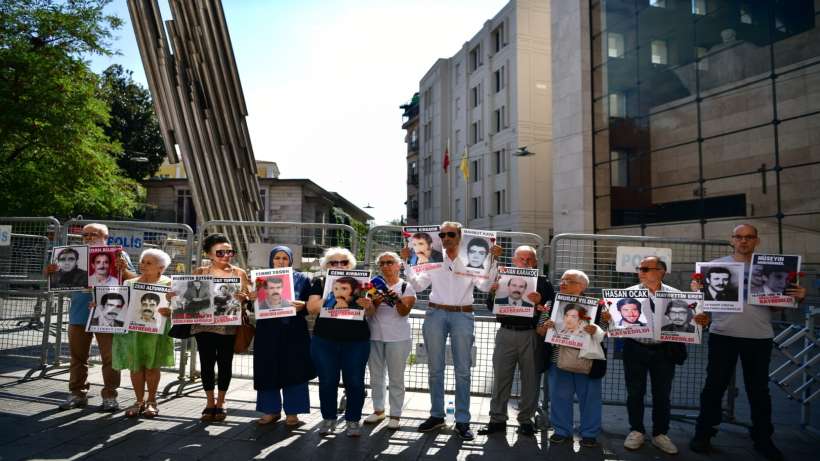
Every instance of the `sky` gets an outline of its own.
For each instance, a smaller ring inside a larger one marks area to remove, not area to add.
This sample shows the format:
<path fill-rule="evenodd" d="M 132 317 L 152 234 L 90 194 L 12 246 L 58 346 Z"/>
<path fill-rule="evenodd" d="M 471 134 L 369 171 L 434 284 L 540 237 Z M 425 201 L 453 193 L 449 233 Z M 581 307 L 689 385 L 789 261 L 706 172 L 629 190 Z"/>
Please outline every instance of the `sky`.
<path fill-rule="evenodd" d="M 372 206 L 368 211 L 379 225 L 406 214 L 406 147 L 399 106 L 409 101 L 419 87 L 419 81 L 438 58 L 450 58 L 506 4 L 505 0 L 222 0 L 249 114 L 247 120 L 256 159 L 277 162 L 282 178 L 308 178 L 328 190 L 338 192 L 359 207 Z M 113 57 L 92 57 L 91 68 L 98 73 L 114 62 L 133 72 L 134 79 L 148 88 L 125 1 L 115 0 L 106 10 L 125 20 L 124 27 L 114 32 L 113 48 L 120 53 Z M 165 21 L 173 18 L 165 0 L 159 0 Z"/>

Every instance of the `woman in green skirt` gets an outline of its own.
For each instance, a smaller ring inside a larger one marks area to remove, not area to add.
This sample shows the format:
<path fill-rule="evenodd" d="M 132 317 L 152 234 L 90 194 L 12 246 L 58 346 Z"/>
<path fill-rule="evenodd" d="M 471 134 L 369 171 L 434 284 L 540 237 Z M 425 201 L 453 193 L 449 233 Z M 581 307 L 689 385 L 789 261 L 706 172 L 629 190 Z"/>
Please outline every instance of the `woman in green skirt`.
<path fill-rule="evenodd" d="M 113 368 L 118 370 L 129 369 L 136 400 L 135 404 L 126 409 L 126 416 L 133 417 L 142 414 L 149 419 L 158 415 L 156 395 L 161 375 L 159 367 L 175 365 L 173 339 L 167 335 L 172 323 L 166 320 L 163 334 L 152 334 L 134 331 L 119 335 L 114 335 L 113 344 Z M 161 275 L 171 262 L 169 255 L 159 249 L 147 249 L 140 255 L 139 268 L 140 276 L 125 282 L 129 286 L 134 283 L 156 284 L 170 286 L 171 278 Z M 170 317 L 170 311 L 167 307 L 156 310 L 165 317 Z M 146 383 L 148 392 L 147 400 L 144 398 Z"/>

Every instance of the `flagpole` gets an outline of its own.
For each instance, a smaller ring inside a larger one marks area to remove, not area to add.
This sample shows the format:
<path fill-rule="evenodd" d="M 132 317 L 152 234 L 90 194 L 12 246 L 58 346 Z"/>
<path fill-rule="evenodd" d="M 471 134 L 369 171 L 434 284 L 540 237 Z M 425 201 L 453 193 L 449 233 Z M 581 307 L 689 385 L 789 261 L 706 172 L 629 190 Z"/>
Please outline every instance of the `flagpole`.
<path fill-rule="evenodd" d="M 452 201 L 453 203 L 452 188 L 452 175 L 450 171 L 449 165 L 446 171 L 447 176 L 448 186 L 448 216 L 449 216 L 448 220 L 453 221 Z M 448 138 L 446 147 L 445 151 L 449 156 L 450 139 Z"/>

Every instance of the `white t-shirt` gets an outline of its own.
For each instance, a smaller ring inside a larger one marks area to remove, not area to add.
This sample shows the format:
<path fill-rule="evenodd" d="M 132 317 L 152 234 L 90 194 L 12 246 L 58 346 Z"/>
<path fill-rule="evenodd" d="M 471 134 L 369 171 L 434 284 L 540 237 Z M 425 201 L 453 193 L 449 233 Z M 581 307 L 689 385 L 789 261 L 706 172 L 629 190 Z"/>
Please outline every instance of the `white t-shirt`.
<path fill-rule="evenodd" d="M 409 320 L 409 316 L 401 316 L 395 308 L 383 302 L 377 307 L 375 315 L 367 318 L 370 330 L 370 339 L 376 341 L 393 342 L 411 340 L 411 328 Z M 400 297 L 412 296 L 415 297 L 416 293 L 412 285 L 401 280 L 389 288 Z M 407 283 L 403 294 L 401 291 L 402 284 Z"/>
<path fill-rule="evenodd" d="M 762 339 L 773 338 L 774 334 L 771 322 L 771 309 L 767 306 L 757 306 L 746 303 L 746 292 L 740 295 L 744 303 L 743 313 L 725 313 L 715 312 L 711 313 L 711 319 L 710 332 L 721 335 L 741 338 Z M 732 255 L 716 259 L 713 262 L 736 262 Z M 748 286 L 750 263 L 745 263 L 744 276 L 746 282 L 744 286 Z"/>

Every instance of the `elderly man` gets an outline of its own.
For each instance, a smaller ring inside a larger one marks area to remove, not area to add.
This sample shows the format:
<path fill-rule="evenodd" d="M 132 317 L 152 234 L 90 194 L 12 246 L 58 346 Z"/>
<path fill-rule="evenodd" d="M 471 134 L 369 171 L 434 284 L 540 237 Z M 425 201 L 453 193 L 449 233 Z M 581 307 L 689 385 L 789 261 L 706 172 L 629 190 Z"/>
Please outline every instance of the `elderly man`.
<path fill-rule="evenodd" d="M 496 316 L 500 326 L 496 333 L 493 360 L 494 377 L 490 407 L 490 423 L 478 433 L 484 435 L 500 432 L 506 433 L 507 410 L 516 364 L 520 370 L 521 388 L 518 417 L 518 435 L 533 436 L 536 431 L 532 419 L 535 414 L 538 397 L 538 367 L 543 371 L 546 358 L 545 343 L 535 332 L 539 317 L 544 309 L 541 304 L 530 318 L 511 316 Z M 526 281 L 519 277 L 511 277 L 508 284 L 510 291 L 509 299 L 503 298 L 493 299 L 497 284 L 493 285 L 487 300 L 487 307 L 492 311 L 495 305 L 508 305 L 510 300 L 516 298 L 520 301 L 526 290 Z M 526 297 L 534 304 L 523 302 L 524 306 L 533 306 L 543 302 L 551 302 L 554 297 L 554 291 L 546 276 L 538 276 L 537 290 Z M 524 268 L 537 268 L 537 259 L 536 250 L 529 246 L 520 246 L 515 251 L 512 261 L 515 267 Z M 512 293 L 514 288 L 521 293 L 514 297 Z"/>
<path fill-rule="evenodd" d="M 646 391 L 648 374 L 651 380 L 653 405 L 652 410 L 652 444 L 667 454 L 675 454 L 679 451 L 668 435 L 671 407 L 670 393 L 676 367 L 666 350 L 670 348 L 677 348 L 680 356 L 685 355 L 685 345 L 678 343 L 665 343 L 647 338 L 625 338 L 623 350 L 623 361 L 624 375 L 627 391 L 627 407 L 630 426 L 630 432 L 624 442 L 624 447 L 631 450 L 637 450 L 643 445 L 646 431 L 643 423 L 644 415 L 644 398 Z M 640 261 L 637 272 L 640 283 L 627 289 L 647 289 L 650 297 L 650 308 L 655 311 L 655 295 L 657 291 L 678 292 L 679 290 L 663 283 L 667 268 L 666 264 L 656 256 L 649 256 Z M 701 314 L 695 319 L 702 325 L 708 324 L 708 316 Z"/>
<path fill-rule="evenodd" d="M 102 360 L 102 367 L 104 386 L 101 394 L 103 411 L 116 411 L 119 407 L 116 397 L 120 379 L 120 372 L 112 368 L 112 345 L 113 335 L 109 333 L 89 333 L 84 330 L 89 314 L 89 306 L 92 300 L 92 293 L 85 291 L 76 291 L 71 293 L 71 305 L 69 315 L 68 337 L 70 350 L 69 383 L 70 397 L 60 405 L 60 409 L 67 410 L 87 405 L 87 392 L 90 386 L 87 380 L 88 372 L 88 360 L 92 339 L 96 337 Z M 82 234 L 84 244 L 91 246 L 102 246 L 107 244 L 108 228 L 104 224 L 92 223 L 83 227 Z M 122 252 L 115 263 L 126 279 L 135 277 L 128 253 Z M 52 273 L 58 270 L 55 265 L 48 265 L 47 272 Z"/>
<path fill-rule="evenodd" d="M 474 340 L 473 287 L 486 292 L 491 284 L 489 273 L 494 264 L 488 264 L 481 277 L 470 277 L 457 274 L 465 272 L 464 264 L 458 257 L 462 225 L 456 222 L 443 222 L 439 234 L 444 252 L 441 269 L 416 274 L 406 265 L 404 274 L 417 293 L 432 286 L 423 326 L 423 335 L 428 355 L 429 381 L 431 404 L 430 417 L 419 426 L 419 432 L 431 431 L 445 426 L 444 399 L 445 340 L 450 336 L 456 384 L 455 417 L 457 434 L 464 440 L 472 440 L 474 436 L 469 425 L 471 415 L 469 410 L 471 353 Z M 502 248 L 495 244 L 489 252 L 496 257 L 501 254 Z M 402 248 L 401 258 L 406 261 L 410 255 L 409 248 Z"/>
<path fill-rule="evenodd" d="M 700 411 L 690 448 L 696 453 L 707 453 L 711 447 L 710 439 L 718 433 L 715 428 L 721 421 L 722 400 L 740 358 L 746 390 L 751 410 L 752 425 L 750 433 L 754 448 L 768 460 L 783 460 L 783 455 L 771 440 L 774 429 L 771 419 L 771 400 L 768 376 L 774 332 L 771 323 L 771 311 L 780 309 L 747 304 L 744 299 L 743 311 L 738 313 L 712 313 L 709 339 L 707 374 L 700 401 Z M 744 277 L 748 279 L 752 256 L 760 242 L 757 229 L 749 224 L 740 224 L 734 228 L 731 237 L 734 251 L 732 255 L 718 259 L 714 262 L 742 262 L 746 265 Z M 799 302 L 805 298 L 806 290 L 795 283 L 784 291 Z M 699 290 L 703 287 L 694 280 L 690 289 Z"/>

